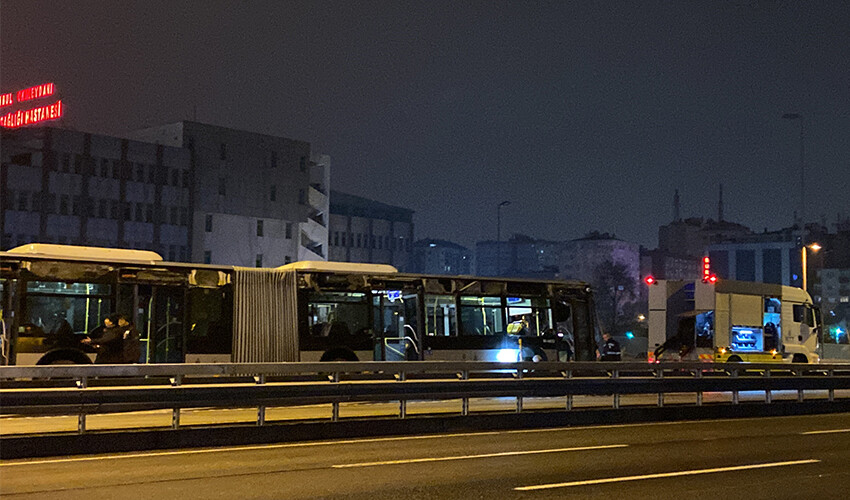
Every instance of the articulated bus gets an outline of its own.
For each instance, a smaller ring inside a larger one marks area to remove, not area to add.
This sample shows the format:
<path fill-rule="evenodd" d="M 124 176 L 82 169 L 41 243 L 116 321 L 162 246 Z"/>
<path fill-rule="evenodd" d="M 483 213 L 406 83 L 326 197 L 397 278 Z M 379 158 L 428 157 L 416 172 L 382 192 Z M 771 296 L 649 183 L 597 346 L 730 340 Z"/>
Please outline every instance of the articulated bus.
<path fill-rule="evenodd" d="M 148 251 L 41 244 L 31 244 L 0 253 L 0 302 L 4 364 L 91 363 L 95 354 L 80 340 L 94 333 L 108 315 L 118 313 L 132 319 L 140 333 L 142 345 L 141 363 L 322 361 L 329 360 L 467 360 L 494 361 L 594 359 L 599 334 L 590 287 L 583 282 L 527 280 L 406 274 L 386 265 L 322 262 L 298 262 L 273 269 L 164 262 L 158 254 Z"/>

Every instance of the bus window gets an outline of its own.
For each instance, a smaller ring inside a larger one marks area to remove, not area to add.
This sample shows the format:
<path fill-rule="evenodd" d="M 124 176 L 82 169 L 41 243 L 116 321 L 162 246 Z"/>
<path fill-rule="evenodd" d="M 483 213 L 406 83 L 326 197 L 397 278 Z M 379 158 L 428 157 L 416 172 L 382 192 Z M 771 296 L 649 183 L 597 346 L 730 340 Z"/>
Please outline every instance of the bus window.
<path fill-rule="evenodd" d="M 18 329 L 19 340 L 17 346 L 17 352 L 26 352 L 35 353 L 46 352 L 55 347 L 68 347 L 77 345 L 82 338 L 89 335 L 91 331 L 101 326 L 103 319 L 112 312 L 111 286 L 103 284 L 51 282 L 32 281 L 27 283 L 23 314 Z"/>
<path fill-rule="evenodd" d="M 504 310 L 502 307 L 501 297 L 467 297 L 461 297 L 461 323 L 462 335 L 492 335 L 505 333 L 504 316 Z"/>
<path fill-rule="evenodd" d="M 425 302 L 426 311 L 425 322 L 426 335 L 433 336 L 457 336 L 456 325 L 456 307 L 453 295 L 425 295 Z"/>
<path fill-rule="evenodd" d="M 511 324 L 518 322 L 523 326 L 519 333 L 526 335 L 538 336 L 552 330 L 553 323 L 552 318 L 552 314 L 549 299 L 537 297 L 533 298 L 507 297 L 508 311 L 508 317 Z M 522 324 L 522 319 L 525 319 L 527 324 Z M 518 333 L 512 332 L 509 325 L 509 333 Z"/>
<path fill-rule="evenodd" d="M 188 347 L 188 352 L 206 354 L 228 354 L 232 347 L 232 296 L 225 287 L 217 288 L 200 288 L 194 287 L 189 289 L 189 330 L 187 339 Z"/>
<path fill-rule="evenodd" d="M 371 337 L 371 330 L 369 322 L 369 306 L 366 293 L 355 292 L 324 292 L 320 293 L 310 292 L 308 302 L 308 323 L 310 335 L 320 337 L 347 337 L 353 335 Z"/>

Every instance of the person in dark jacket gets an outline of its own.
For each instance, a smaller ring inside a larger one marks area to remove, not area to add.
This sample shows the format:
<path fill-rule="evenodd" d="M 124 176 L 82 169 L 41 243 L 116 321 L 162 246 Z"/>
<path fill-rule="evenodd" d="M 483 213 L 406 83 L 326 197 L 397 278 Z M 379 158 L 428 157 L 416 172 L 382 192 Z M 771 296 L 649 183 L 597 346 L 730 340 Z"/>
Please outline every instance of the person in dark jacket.
<path fill-rule="evenodd" d="M 97 353 L 95 360 L 95 364 L 119 364 L 124 363 L 123 340 L 122 332 L 117 325 L 117 320 L 114 316 L 104 317 L 104 324 L 100 335 L 94 338 L 85 338 L 82 343 L 92 344 L 96 349 Z"/>
<path fill-rule="evenodd" d="M 621 356 L 620 345 L 616 340 L 612 338 L 610 334 L 606 332 L 602 335 L 603 343 L 599 349 L 600 359 L 602 361 L 621 361 Z"/>
<path fill-rule="evenodd" d="M 123 315 L 118 315 L 118 325 L 123 341 L 123 363 L 139 363 L 141 355 L 141 346 L 139 333 L 133 324 Z"/>

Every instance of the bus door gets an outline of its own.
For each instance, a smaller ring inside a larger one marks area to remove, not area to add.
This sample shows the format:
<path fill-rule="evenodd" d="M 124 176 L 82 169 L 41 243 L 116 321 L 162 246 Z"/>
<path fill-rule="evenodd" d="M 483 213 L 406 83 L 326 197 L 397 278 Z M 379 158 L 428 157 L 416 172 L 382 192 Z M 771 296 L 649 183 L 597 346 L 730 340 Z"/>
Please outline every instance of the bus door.
<path fill-rule="evenodd" d="M 418 306 L 418 294 L 411 290 L 373 290 L 373 314 L 375 338 L 375 359 L 383 361 L 394 361 L 415 360 L 419 359 L 420 342 L 417 330 Z"/>
<path fill-rule="evenodd" d="M 132 317 L 140 336 L 142 357 L 141 363 L 179 363 L 185 361 L 185 287 L 181 286 L 140 283 L 123 283 L 121 287 L 119 302 L 119 312 L 127 313 L 132 311 Z"/>

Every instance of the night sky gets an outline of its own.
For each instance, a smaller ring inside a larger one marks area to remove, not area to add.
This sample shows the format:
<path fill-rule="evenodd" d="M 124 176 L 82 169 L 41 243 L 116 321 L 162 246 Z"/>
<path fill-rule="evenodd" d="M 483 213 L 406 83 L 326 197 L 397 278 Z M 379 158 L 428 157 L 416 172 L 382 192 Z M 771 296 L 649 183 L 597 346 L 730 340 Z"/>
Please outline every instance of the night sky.
<path fill-rule="evenodd" d="M 0 7 L 0 87 L 5 92 L 53 80 L 66 107 L 65 125 L 84 131 L 120 135 L 137 128 L 186 119 L 309 141 L 315 150 L 332 155 L 332 188 L 415 209 L 416 237 L 438 237 L 469 245 L 480 239 L 496 239 L 496 205 L 504 200 L 502 235 L 520 232 L 539 238 L 569 239 L 595 229 L 654 248 L 658 226 L 671 220 L 673 191 L 680 189 L 683 216 L 716 216 L 718 183 L 724 183 L 725 217 L 759 230 L 789 226 L 799 203 L 799 122 L 781 119 L 784 112 L 805 115 L 808 219 L 834 223 L 837 213 L 850 214 L 850 2 L 781 0 L 477 2 L 397 1 L 72 1 L 2 0 Z"/>

